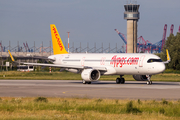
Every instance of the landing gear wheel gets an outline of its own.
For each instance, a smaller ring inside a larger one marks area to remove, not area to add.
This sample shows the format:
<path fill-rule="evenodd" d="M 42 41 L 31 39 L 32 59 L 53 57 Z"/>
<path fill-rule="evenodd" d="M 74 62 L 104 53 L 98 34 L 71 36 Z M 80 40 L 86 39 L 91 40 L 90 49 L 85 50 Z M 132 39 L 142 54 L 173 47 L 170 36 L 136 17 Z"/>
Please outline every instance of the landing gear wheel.
<path fill-rule="evenodd" d="M 147 85 L 151 85 L 152 83 L 151 79 L 150 81 L 151 75 L 146 75 L 147 79 L 148 80 Z"/>
<path fill-rule="evenodd" d="M 124 84 L 125 83 L 125 79 L 123 78 L 121 78 L 121 84 Z"/>
<path fill-rule="evenodd" d="M 88 83 L 84 80 L 82 80 L 82 83 L 84 84 Z"/>
<path fill-rule="evenodd" d="M 121 80 L 122 79 L 118 78 L 116 80 L 116 84 L 120 84 Z"/>
<path fill-rule="evenodd" d="M 147 85 L 149 85 L 149 81 L 148 80 Z"/>
<path fill-rule="evenodd" d="M 85 84 L 91 84 L 91 82 L 88 82 L 84 80 L 82 80 L 82 83 Z"/>
<path fill-rule="evenodd" d="M 89 84 L 91 84 L 91 82 L 86 82 Z"/>
<path fill-rule="evenodd" d="M 147 85 L 151 85 L 152 83 L 152 81 L 148 81 L 147 84 Z"/>
<path fill-rule="evenodd" d="M 120 75 L 120 78 L 117 78 L 116 81 L 117 84 L 124 84 L 125 82 L 125 78 L 124 80 L 123 75 Z"/>

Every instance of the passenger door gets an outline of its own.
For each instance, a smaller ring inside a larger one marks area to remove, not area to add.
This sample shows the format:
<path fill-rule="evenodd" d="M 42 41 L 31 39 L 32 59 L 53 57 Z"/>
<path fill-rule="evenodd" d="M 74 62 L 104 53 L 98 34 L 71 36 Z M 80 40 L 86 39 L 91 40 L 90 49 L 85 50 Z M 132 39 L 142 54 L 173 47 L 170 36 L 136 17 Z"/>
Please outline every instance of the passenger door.
<path fill-rule="evenodd" d="M 142 55 L 140 58 L 139 63 L 139 67 L 143 67 L 143 63 L 145 56 L 146 55 Z"/>

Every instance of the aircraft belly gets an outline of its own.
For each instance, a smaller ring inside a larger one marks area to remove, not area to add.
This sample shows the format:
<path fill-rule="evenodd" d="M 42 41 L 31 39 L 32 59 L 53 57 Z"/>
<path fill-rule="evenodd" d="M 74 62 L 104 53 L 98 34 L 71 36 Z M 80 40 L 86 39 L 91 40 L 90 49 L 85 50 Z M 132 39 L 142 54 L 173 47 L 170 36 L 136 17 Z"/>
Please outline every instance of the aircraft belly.
<path fill-rule="evenodd" d="M 138 70 L 138 74 L 143 75 L 145 75 L 149 72 L 145 69 L 144 68 L 144 67 L 139 67 Z"/>
<path fill-rule="evenodd" d="M 103 74 L 106 75 L 113 75 L 117 74 L 117 72 L 115 68 L 111 66 L 106 66 L 107 71 Z"/>

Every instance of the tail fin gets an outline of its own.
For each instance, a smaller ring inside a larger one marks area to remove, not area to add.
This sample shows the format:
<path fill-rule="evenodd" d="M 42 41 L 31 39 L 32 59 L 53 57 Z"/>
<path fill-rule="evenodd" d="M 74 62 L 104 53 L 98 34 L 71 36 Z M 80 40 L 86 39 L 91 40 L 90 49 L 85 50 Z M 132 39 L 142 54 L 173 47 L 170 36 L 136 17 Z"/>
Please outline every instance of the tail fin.
<path fill-rule="evenodd" d="M 68 53 L 65 48 L 62 41 L 60 36 L 56 28 L 55 24 L 50 24 L 51 34 L 52 38 L 52 42 L 53 46 L 54 55 L 57 54 L 67 54 Z"/>

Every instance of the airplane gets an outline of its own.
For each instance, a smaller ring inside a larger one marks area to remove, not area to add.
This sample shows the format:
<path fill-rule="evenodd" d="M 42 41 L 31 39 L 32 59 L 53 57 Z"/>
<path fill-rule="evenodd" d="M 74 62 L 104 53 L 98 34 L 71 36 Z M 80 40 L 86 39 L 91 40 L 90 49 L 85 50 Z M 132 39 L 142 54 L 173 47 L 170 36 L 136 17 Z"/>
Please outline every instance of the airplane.
<path fill-rule="evenodd" d="M 91 84 L 91 82 L 98 81 L 101 76 L 104 75 L 117 75 L 121 76 L 117 78 L 116 81 L 117 84 L 124 84 L 126 80 L 122 77 L 125 75 L 133 75 L 133 78 L 137 81 L 147 81 L 147 84 L 150 85 L 152 84 L 151 77 L 153 75 L 161 73 L 165 70 L 165 64 L 170 62 L 170 58 L 168 50 L 166 50 L 167 56 L 167 61 L 163 62 L 160 57 L 157 56 L 153 54 L 141 53 L 68 53 L 65 48 L 62 41 L 57 29 L 56 28 L 55 24 L 50 24 L 51 34 L 53 46 L 53 49 L 54 55 L 49 56 L 48 59 L 53 61 L 53 64 L 31 63 L 24 63 L 22 64 L 28 65 L 41 66 L 56 67 L 60 67 L 61 71 L 66 70 L 70 72 L 77 73 L 81 74 L 82 82 L 84 84 Z M 13 62 L 14 60 L 13 58 L 9 50 L 9 52 L 10 56 Z"/>

